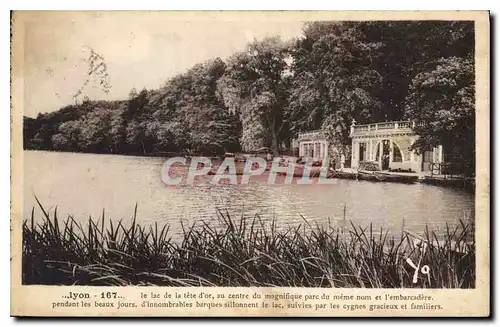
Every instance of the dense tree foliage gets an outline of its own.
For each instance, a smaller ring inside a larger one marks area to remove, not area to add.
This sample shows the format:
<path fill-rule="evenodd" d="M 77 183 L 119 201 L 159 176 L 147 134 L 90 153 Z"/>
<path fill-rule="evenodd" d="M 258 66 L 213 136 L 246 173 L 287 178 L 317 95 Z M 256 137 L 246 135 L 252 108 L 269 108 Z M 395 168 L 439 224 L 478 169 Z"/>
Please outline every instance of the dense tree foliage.
<path fill-rule="evenodd" d="M 239 150 L 241 127 L 238 116 L 229 112 L 217 95 L 217 80 L 224 74 L 225 64 L 219 59 L 197 65 L 184 74 L 175 77 L 167 82 L 164 87 L 153 91 L 143 90 L 139 92 L 132 90 L 128 100 L 115 102 L 97 101 L 85 101 L 81 104 L 68 106 L 58 111 L 39 115 L 36 119 L 25 117 L 24 124 L 24 141 L 27 148 L 33 149 L 75 151 L 99 153 L 140 154 L 164 154 L 168 152 L 206 154 L 222 153 Z"/>
<path fill-rule="evenodd" d="M 363 23 L 359 26 L 367 40 L 381 43 L 380 54 L 373 64 L 374 69 L 380 72 L 383 77 L 382 86 L 377 96 L 385 108 L 375 120 L 399 120 L 405 115 L 406 99 L 411 81 L 416 75 L 443 58 L 454 57 L 468 57 L 474 50 L 474 31 L 472 22 L 448 21 L 408 21 L 388 22 L 376 21 Z"/>
<path fill-rule="evenodd" d="M 472 173 L 474 169 L 475 129 L 475 121 L 474 62 L 469 58 L 452 57 L 443 59 L 437 62 L 435 67 L 417 74 L 412 82 L 407 99 L 407 108 L 406 115 L 415 122 L 415 132 L 421 136 L 414 145 L 414 149 L 421 150 L 429 149 L 438 145 L 443 145 L 449 160 L 463 162 L 465 166 L 465 171 Z"/>
<path fill-rule="evenodd" d="M 286 72 L 288 65 L 286 60 L 288 56 L 288 47 L 277 36 L 249 44 L 245 52 L 237 53 L 230 58 L 224 75 L 219 81 L 219 91 L 226 105 L 230 111 L 239 114 L 243 127 L 241 143 L 245 150 L 253 150 L 260 147 L 266 146 L 278 151 L 286 133 L 286 120 L 283 114 L 287 105 L 289 87 Z"/>
<path fill-rule="evenodd" d="M 349 128 L 352 122 L 365 123 L 389 120 L 411 119 L 417 123 L 415 130 L 422 138 L 414 145 L 414 150 L 421 151 L 442 143 L 449 153 L 461 160 L 474 157 L 474 31 L 472 22 L 430 21 L 373 21 L 368 22 L 317 22 L 305 23 L 301 37 L 286 42 L 277 37 L 270 37 L 250 43 L 244 51 L 236 53 L 224 62 L 219 58 L 196 65 L 183 74 L 173 77 L 157 90 L 131 91 L 128 100 L 109 102 L 87 100 L 35 118 L 24 117 L 24 139 L 26 148 L 92 152 L 147 154 L 174 152 L 204 154 L 254 150 L 264 146 L 279 151 L 289 147 L 291 141 L 300 131 L 322 129 L 337 150 L 349 154 Z M 101 57 L 97 58 L 94 67 L 100 67 Z M 473 169 L 473 161 L 466 164 Z"/>
<path fill-rule="evenodd" d="M 382 75 L 371 66 L 379 52 L 380 44 L 376 42 L 370 42 L 362 35 L 359 25 L 348 23 L 331 23 L 315 22 L 305 26 L 303 38 L 299 39 L 293 49 L 293 69 L 294 75 L 290 99 L 289 114 L 292 118 L 292 127 L 295 131 L 322 128 L 329 136 L 330 140 L 341 152 L 345 152 L 349 141 L 349 134 L 350 126 L 353 120 L 363 123 L 371 121 L 381 108 L 380 102 L 375 96 L 380 89 L 382 81 Z"/>

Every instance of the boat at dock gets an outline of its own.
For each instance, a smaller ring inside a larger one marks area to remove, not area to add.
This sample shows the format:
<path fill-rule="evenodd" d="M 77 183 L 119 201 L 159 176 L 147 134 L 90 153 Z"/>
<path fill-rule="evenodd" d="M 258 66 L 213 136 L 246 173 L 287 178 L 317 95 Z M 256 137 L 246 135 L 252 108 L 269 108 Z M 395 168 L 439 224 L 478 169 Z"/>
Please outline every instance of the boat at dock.
<path fill-rule="evenodd" d="M 306 169 L 306 165 L 298 163 L 296 163 L 294 169 L 293 177 L 303 177 L 304 173 Z M 322 166 L 310 166 L 309 177 L 313 178 L 315 177 L 319 177 L 323 168 Z M 283 176 L 287 174 L 286 172 L 278 172 L 277 175 Z M 280 164 L 281 167 L 287 167 L 288 163 L 285 162 Z"/>
<path fill-rule="evenodd" d="M 364 180 L 376 182 L 387 182 L 400 183 L 411 184 L 417 182 L 419 176 L 406 175 L 386 172 L 376 171 L 367 171 L 359 170 L 357 173 L 357 178 L 360 180 Z"/>
<path fill-rule="evenodd" d="M 398 174 L 390 172 L 359 170 L 344 171 L 340 170 L 334 170 L 329 173 L 328 178 L 349 179 L 361 180 L 375 182 L 389 182 L 396 183 L 411 184 L 417 182 L 419 177 L 416 175 L 412 175 Z"/>
<path fill-rule="evenodd" d="M 328 179 L 329 178 L 348 179 L 355 180 L 357 179 L 357 174 L 352 172 L 348 172 L 340 170 L 331 170 L 328 175 Z"/>
<path fill-rule="evenodd" d="M 475 186 L 475 179 L 473 178 L 456 177 L 440 176 L 424 176 L 420 182 L 431 185 L 451 187 L 464 188 L 474 190 Z"/>

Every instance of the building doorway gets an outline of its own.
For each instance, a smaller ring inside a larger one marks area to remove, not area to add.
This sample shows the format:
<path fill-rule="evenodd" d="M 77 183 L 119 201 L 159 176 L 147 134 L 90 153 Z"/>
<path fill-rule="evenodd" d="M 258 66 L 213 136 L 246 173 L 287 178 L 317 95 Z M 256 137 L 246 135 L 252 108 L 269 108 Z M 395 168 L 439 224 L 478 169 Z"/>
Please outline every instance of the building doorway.
<path fill-rule="evenodd" d="M 433 152 L 432 150 L 430 151 L 424 151 L 422 155 L 422 168 L 421 166 L 422 171 L 426 172 L 431 170 L 431 167 L 430 167 L 433 161 Z"/>
<path fill-rule="evenodd" d="M 366 149 L 366 143 L 359 143 L 359 162 L 363 162 L 367 159 L 365 159 Z"/>
<path fill-rule="evenodd" d="M 390 141 L 388 140 L 383 140 L 382 143 L 382 162 L 381 166 L 382 170 L 387 170 L 389 169 L 390 157 Z"/>
<path fill-rule="evenodd" d="M 376 161 L 379 162 L 380 168 L 382 170 L 387 170 L 389 169 L 390 159 L 390 140 L 383 140 L 377 144 L 376 149 Z"/>

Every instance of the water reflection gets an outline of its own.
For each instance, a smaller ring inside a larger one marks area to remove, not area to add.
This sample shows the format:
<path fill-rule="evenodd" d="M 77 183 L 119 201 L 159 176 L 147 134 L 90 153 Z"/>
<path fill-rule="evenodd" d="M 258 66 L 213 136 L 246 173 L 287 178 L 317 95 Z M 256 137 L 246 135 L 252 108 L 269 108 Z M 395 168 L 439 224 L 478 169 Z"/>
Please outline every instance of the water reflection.
<path fill-rule="evenodd" d="M 417 183 L 412 185 L 343 180 L 333 185 L 267 185 L 267 176 L 251 177 L 249 185 L 211 185 L 210 177 L 200 179 L 193 185 L 166 186 L 161 180 L 160 176 L 164 160 L 160 158 L 25 151 L 25 203 L 25 217 L 36 203 L 32 194 L 37 195 L 43 204 L 53 211 L 56 204 L 61 217 L 71 213 L 76 219 L 87 220 L 89 215 L 96 217 L 102 215 L 103 208 L 108 218 L 129 220 L 132 216 L 135 204 L 138 204 L 138 221 L 142 223 L 170 223 L 172 231 L 181 231 L 181 219 L 186 226 L 201 219 L 217 225 L 216 210 L 224 210 L 236 217 L 244 216 L 251 218 L 258 214 L 264 222 L 276 218 L 279 226 L 294 226 L 304 223 L 304 219 L 311 224 L 327 224 L 329 220 L 336 227 L 344 221 L 351 221 L 356 225 L 368 226 L 372 222 L 374 230 L 384 227 L 399 232 L 403 226 L 420 234 L 426 224 L 436 229 L 444 230 L 446 222 L 453 227 L 461 219 L 470 216 L 474 208 L 473 196 L 461 190 L 431 186 Z"/>

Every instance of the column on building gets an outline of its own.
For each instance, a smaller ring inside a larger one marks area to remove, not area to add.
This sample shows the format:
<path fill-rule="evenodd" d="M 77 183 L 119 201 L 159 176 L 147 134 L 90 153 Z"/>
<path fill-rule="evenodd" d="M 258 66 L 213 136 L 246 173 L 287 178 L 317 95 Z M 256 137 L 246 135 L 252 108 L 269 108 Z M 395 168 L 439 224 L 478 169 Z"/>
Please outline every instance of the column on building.
<path fill-rule="evenodd" d="M 444 146 L 440 145 L 438 147 L 438 161 L 439 163 L 443 163 L 444 162 L 444 158 L 443 147 Z"/>
<path fill-rule="evenodd" d="M 375 153 L 373 152 L 375 152 L 373 148 L 373 140 L 371 139 L 369 140 L 369 144 L 368 146 L 370 150 L 369 157 L 368 157 L 370 161 L 374 161 L 375 160 L 374 156 L 375 158 Z"/>
<path fill-rule="evenodd" d="M 323 158 L 327 158 L 328 156 L 328 148 L 327 141 L 323 141 L 324 150 L 323 157 Z"/>
<path fill-rule="evenodd" d="M 365 161 L 370 161 L 371 152 L 371 148 L 370 148 L 368 139 L 366 139 L 364 140 L 365 146 Z"/>
<path fill-rule="evenodd" d="M 382 169 L 382 165 L 383 159 L 382 161 L 383 155 L 383 140 L 381 139 L 379 143 L 379 150 L 378 148 L 379 154 L 379 158 L 378 162 L 379 164 L 379 168 Z"/>
<path fill-rule="evenodd" d="M 357 139 L 356 141 L 353 137 L 352 143 L 351 154 L 351 163 L 353 167 L 357 167 L 358 165 L 357 153 L 358 149 L 356 148 L 360 147 L 358 145 Z"/>
<path fill-rule="evenodd" d="M 413 168 L 416 162 L 417 164 L 418 160 L 418 157 L 415 151 L 413 150 L 410 150 L 410 156 L 411 165 L 412 169 L 417 170 Z M 415 141 L 414 137 L 411 141 L 410 139 L 410 149 L 412 149 L 411 148 L 415 142 Z"/>
<path fill-rule="evenodd" d="M 444 156 L 442 144 L 438 146 L 433 148 L 433 162 L 436 163 L 443 163 L 444 161 Z"/>
<path fill-rule="evenodd" d="M 389 143 L 390 148 L 389 157 L 389 165 L 392 164 L 393 160 L 394 152 L 394 143 L 391 138 L 390 140 L 389 138 L 390 145 Z"/>

